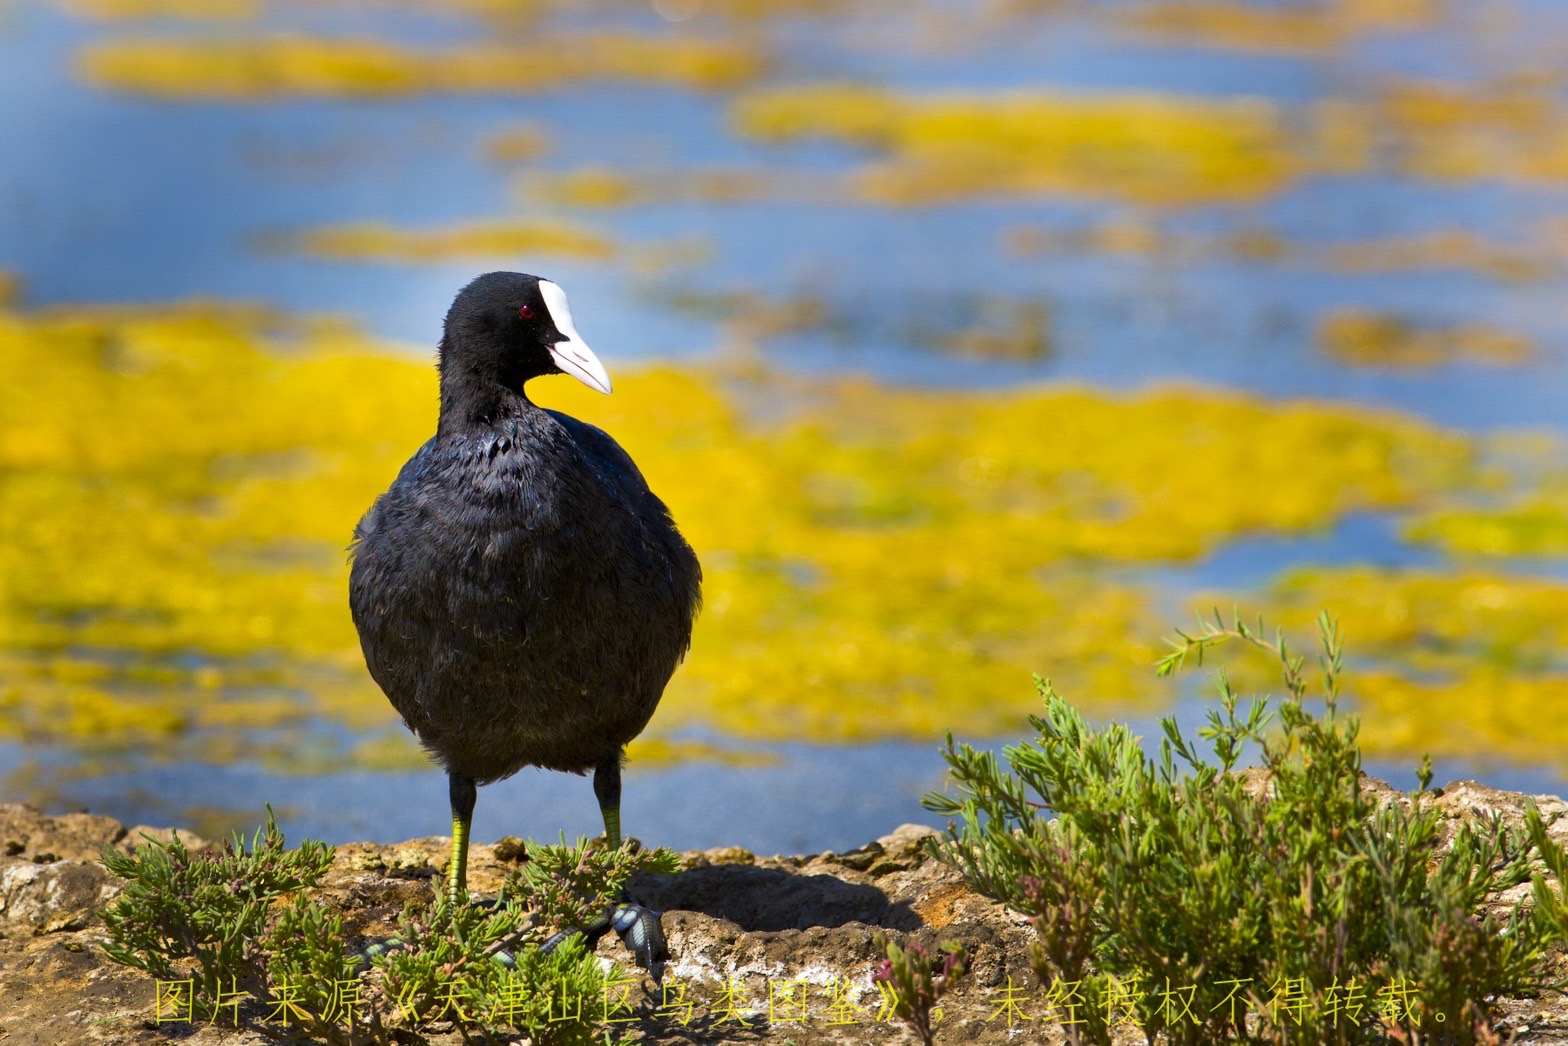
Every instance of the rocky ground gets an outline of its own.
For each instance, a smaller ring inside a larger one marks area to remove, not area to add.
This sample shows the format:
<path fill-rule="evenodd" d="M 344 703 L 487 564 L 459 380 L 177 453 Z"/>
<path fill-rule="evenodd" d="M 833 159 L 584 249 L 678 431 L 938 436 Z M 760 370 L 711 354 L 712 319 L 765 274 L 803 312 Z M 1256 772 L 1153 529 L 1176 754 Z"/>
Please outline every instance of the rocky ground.
<path fill-rule="evenodd" d="M 901 1025 L 878 1019 L 876 995 L 870 984 L 876 930 L 924 943 L 956 937 L 973 956 L 973 978 L 946 1002 L 938 1042 L 1061 1042 L 1060 1033 L 1040 1018 L 1046 1005 L 1028 964 L 1030 930 L 1021 917 L 971 891 L 953 871 L 925 856 L 920 844 L 929 829 L 908 825 L 848 853 L 764 858 L 736 848 L 687 853 L 685 871 L 636 883 L 637 899 L 661 911 L 673 958 L 664 971 L 665 996 L 645 980 L 643 1015 L 623 1028 L 631 1038 L 683 1043 L 868 1043 L 916 1041 Z M 146 830 L 85 813 L 49 817 L 25 806 L 0 805 L 0 1041 L 9 1046 L 79 1043 L 260 1043 L 260 1033 L 156 1019 L 153 979 L 107 960 L 100 946 L 106 935 L 99 913 L 119 888 L 95 858 L 103 844 L 128 847 Z M 354 943 L 388 935 L 404 902 L 428 890 L 446 860 L 447 839 L 428 838 L 391 846 L 358 843 L 340 847 L 323 893 L 343 911 Z M 1522 1043 L 1568 1043 L 1568 998 L 1553 995 L 1505 1002 L 1506 1026 Z M 1518 820 L 1525 797 L 1461 781 L 1445 788 L 1438 802 L 1452 818 L 1494 811 Z M 475 846 L 470 886 L 479 893 L 499 887 L 516 846 Z M 464 1042 L 458 1031 L 436 1026 L 426 1042 Z M 1568 810 L 1560 799 L 1539 799 L 1546 814 Z M 599 949 L 611 957 L 622 947 L 610 934 Z"/>

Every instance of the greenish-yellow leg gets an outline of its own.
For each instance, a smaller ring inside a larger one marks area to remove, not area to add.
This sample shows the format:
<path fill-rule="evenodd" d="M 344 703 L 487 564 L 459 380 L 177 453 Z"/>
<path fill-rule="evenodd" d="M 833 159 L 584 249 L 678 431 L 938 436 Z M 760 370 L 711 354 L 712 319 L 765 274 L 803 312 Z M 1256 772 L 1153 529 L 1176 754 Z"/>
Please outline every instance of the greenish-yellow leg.
<path fill-rule="evenodd" d="M 476 787 L 473 780 L 457 773 L 449 773 L 449 792 L 453 822 L 451 859 L 449 869 L 448 894 L 449 904 L 454 908 L 466 895 L 466 869 L 470 827 L 476 798 Z"/>
<path fill-rule="evenodd" d="M 640 965 L 650 970 L 669 957 L 668 947 L 659 921 L 659 914 L 634 902 L 623 887 L 614 898 L 605 898 L 612 906 L 595 929 L 589 929 L 589 939 L 594 940 L 608 928 L 614 928 L 624 944 L 634 952 Z M 595 768 L 593 785 L 604 822 L 607 842 L 613 849 L 621 846 L 620 806 L 621 792 L 621 762 L 624 752 L 618 751 Z"/>
<path fill-rule="evenodd" d="M 621 847 L 620 807 L 621 793 L 621 766 L 622 752 L 619 751 L 596 767 L 593 780 L 594 791 L 600 807 L 608 843 L 612 849 Z"/>

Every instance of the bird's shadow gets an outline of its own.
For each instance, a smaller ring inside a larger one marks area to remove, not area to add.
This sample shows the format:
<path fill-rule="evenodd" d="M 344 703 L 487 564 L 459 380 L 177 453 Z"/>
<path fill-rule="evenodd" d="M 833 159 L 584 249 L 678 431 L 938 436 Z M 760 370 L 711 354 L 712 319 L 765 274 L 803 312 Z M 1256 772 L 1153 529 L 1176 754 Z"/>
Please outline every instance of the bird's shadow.
<path fill-rule="evenodd" d="M 740 1020 L 707 1014 L 684 1021 L 665 1015 L 658 1016 L 643 1026 L 650 1034 L 653 1041 L 664 1044 L 677 1043 L 699 1046 L 762 1041 L 768 1037 L 770 1029 L 766 1022 L 755 1019 Z"/>
<path fill-rule="evenodd" d="M 907 902 L 893 902 L 877 887 L 848 882 L 828 874 L 793 874 L 785 870 L 742 865 L 711 865 L 669 874 L 639 876 L 629 884 L 629 893 L 639 903 L 663 912 L 682 910 L 697 912 L 732 922 L 745 931 L 777 931 L 818 927 L 832 928 L 855 922 L 906 932 L 921 928 L 925 923 Z"/>

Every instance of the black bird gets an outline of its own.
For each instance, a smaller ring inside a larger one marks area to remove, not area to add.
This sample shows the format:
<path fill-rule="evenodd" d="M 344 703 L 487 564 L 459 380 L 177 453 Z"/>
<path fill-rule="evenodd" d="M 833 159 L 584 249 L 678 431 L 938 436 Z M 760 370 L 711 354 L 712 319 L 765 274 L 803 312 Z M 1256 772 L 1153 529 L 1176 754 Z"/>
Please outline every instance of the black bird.
<path fill-rule="evenodd" d="M 447 893 L 454 904 L 465 894 L 468 833 L 478 785 L 500 780 L 527 766 L 592 774 L 609 845 L 620 846 L 621 770 L 625 745 L 645 728 L 688 645 L 700 598 L 701 571 L 695 555 L 626 452 L 601 429 L 529 401 L 523 387 L 531 378 L 563 372 L 608 395 L 612 388 L 606 371 L 575 330 L 564 292 L 552 282 L 526 274 L 497 272 L 478 277 L 458 294 L 447 315 L 439 350 L 440 412 L 436 435 L 419 449 L 355 528 L 349 602 L 370 673 L 422 743 L 444 766 L 449 776 L 454 838 Z"/>

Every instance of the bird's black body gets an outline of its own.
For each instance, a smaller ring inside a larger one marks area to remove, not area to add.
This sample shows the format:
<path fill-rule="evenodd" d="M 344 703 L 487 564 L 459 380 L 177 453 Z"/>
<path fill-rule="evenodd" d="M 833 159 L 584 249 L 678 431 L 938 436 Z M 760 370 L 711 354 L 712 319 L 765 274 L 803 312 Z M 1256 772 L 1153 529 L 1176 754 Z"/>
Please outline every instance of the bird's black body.
<path fill-rule="evenodd" d="M 699 601 L 700 570 L 696 557 L 625 451 L 600 429 L 528 401 L 522 383 L 563 368 L 604 392 L 609 378 L 576 334 L 560 288 L 534 277 L 494 272 L 465 287 L 449 312 L 441 348 L 441 411 L 437 434 L 414 455 L 356 528 L 349 602 L 370 673 L 426 748 L 442 762 L 451 777 L 454 814 L 454 897 L 459 891 L 475 784 L 501 779 L 528 765 L 573 772 L 592 770 L 612 843 L 618 843 L 621 748 L 644 729 L 688 644 Z"/>
<path fill-rule="evenodd" d="M 420 449 L 357 527 L 350 602 L 370 672 L 419 739 L 449 769 L 483 784 L 502 778 L 527 765 L 580 773 L 598 766 L 643 731 L 688 644 L 700 577 L 696 559 L 626 453 L 603 430 L 538 406 L 519 396 L 514 410 L 475 431 L 438 435 Z"/>

